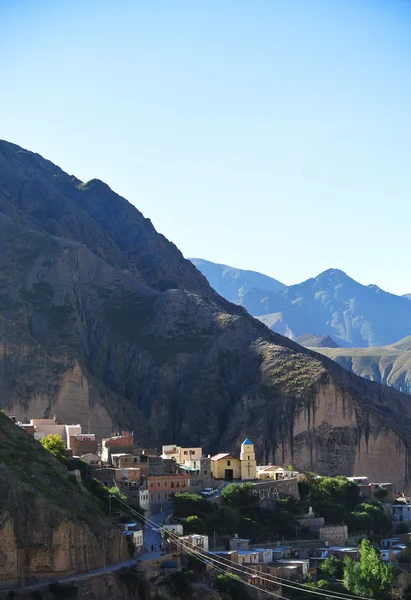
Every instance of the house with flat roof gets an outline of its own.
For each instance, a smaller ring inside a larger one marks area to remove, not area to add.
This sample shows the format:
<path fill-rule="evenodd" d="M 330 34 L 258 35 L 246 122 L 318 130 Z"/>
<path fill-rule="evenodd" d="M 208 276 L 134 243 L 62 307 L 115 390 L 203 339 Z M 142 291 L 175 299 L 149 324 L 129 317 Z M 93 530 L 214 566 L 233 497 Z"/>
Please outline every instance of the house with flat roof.
<path fill-rule="evenodd" d="M 250 539 L 241 538 L 240 539 L 236 533 L 233 538 L 229 540 L 230 550 L 240 550 L 249 549 L 249 547 Z"/>
<path fill-rule="evenodd" d="M 238 555 L 238 564 L 249 563 L 259 563 L 259 552 L 258 552 L 253 549 L 249 549 L 245 550 L 239 550 L 237 551 Z"/>

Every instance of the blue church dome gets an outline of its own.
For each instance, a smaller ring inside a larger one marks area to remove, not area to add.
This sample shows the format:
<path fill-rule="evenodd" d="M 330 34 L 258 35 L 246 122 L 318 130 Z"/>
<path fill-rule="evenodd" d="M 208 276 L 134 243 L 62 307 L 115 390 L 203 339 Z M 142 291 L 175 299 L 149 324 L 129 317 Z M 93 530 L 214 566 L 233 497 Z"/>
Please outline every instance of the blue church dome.
<path fill-rule="evenodd" d="M 243 441 L 242 445 L 253 445 L 251 441 L 250 442 L 249 438 L 247 438 Z"/>

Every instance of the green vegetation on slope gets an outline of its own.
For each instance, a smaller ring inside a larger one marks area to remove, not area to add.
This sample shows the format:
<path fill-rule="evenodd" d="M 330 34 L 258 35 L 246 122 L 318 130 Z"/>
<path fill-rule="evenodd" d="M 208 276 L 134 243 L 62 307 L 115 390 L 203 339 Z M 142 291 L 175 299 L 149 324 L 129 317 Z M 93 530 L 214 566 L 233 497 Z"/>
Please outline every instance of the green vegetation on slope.
<path fill-rule="evenodd" d="M 395 388 L 406 394 L 411 394 L 411 335 L 391 345 L 385 346 L 376 346 L 368 348 L 313 348 L 318 352 L 336 361 L 339 365 L 364 378 Z"/>

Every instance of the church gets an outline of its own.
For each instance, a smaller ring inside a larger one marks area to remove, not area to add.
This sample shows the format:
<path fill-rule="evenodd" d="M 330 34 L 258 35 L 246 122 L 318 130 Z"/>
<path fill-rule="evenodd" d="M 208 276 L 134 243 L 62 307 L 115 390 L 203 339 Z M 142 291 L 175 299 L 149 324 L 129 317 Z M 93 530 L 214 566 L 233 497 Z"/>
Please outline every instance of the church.
<path fill-rule="evenodd" d="M 227 481 L 240 480 L 244 481 L 257 479 L 257 472 L 254 446 L 250 439 L 246 438 L 241 445 L 240 459 L 229 453 L 220 453 L 211 457 L 211 470 L 213 479 L 222 479 Z"/>

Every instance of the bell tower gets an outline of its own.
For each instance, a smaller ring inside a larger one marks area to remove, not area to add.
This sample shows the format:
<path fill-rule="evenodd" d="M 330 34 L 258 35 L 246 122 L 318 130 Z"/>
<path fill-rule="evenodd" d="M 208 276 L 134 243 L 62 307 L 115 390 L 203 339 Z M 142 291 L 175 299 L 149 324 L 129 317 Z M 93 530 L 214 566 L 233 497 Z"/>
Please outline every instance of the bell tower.
<path fill-rule="evenodd" d="M 246 438 L 241 445 L 240 462 L 241 460 L 241 480 L 252 480 L 256 479 L 256 463 L 254 447 L 253 443 L 247 438 Z"/>

